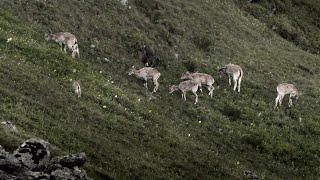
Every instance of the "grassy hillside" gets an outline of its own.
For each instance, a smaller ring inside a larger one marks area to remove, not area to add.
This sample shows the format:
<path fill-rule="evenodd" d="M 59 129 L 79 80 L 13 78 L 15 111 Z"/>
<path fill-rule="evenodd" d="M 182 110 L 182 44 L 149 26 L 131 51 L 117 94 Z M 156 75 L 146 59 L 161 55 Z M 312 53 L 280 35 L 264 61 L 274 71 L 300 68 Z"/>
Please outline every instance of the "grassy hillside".
<path fill-rule="evenodd" d="M 169 0 L 133 0 L 129 2 L 131 8 L 123 7 L 118 1 L 65 1 L 63 7 L 56 1 L 18 1 L 2 0 L 0 4 L 0 119 L 13 121 L 22 133 L 18 135 L 7 135 L 1 130 L 0 144 L 11 150 L 26 137 L 35 136 L 45 139 L 55 145 L 63 153 L 85 151 L 90 159 L 87 168 L 89 175 L 97 179 L 114 178 L 186 178 L 190 179 L 227 178 L 244 178 L 243 171 L 250 170 L 263 179 L 273 179 L 312 178 L 319 177 L 320 157 L 320 129 L 319 78 L 320 66 L 319 56 L 308 52 L 274 32 L 265 24 L 241 9 L 238 2 L 231 1 Z M 204 72 L 213 75 L 216 81 L 214 94 L 212 99 L 205 93 L 199 95 L 199 104 L 193 105 L 194 96 L 187 94 L 187 102 L 182 102 L 179 93 L 168 95 L 168 85 L 180 83 L 179 75 L 187 70 Z M 44 40 L 44 33 L 50 31 L 71 31 L 78 37 L 81 59 L 74 59 L 60 51 L 58 45 Z M 127 75 L 128 68 L 132 65 L 143 67 L 146 61 L 161 72 L 159 92 L 152 94 L 144 89 L 141 81 Z M 284 106 L 277 110 L 273 109 L 276 92 L 275 86 L 281 82 L 292 82 L 304 93 L 295 106 L 291 108 Z M 233 92 L 226 79 L 220 79 L 217 74 L 217 69 L 230 62 L 241 65 L 245 73 L 240 94 Z M 71 86 L 74 79 L 79 79 L 82 85 L 83 97 L 78 98 L 73 94 Z M 143 59 L 139 58 L 139 52 L 148 54 L 148 58 Z M 12 37 L 11 43 L 6 41 Z"/>
<path fill-rule="evenodd" d="M 263 22 L 267 24 L 267 26 L 282 37 L 295 44 L 305 50 L 311 53 L 320 54 L 320 25 L 319 21 L 320 9 L 320 4 L 315 0 L 301 1 L 303 0 L 272 0 L 268 1 L 264 0 L 254 0 L 250 3 L 246 0 L 238 0 L 237 2 L 241 9 L 252 15 Z"/>

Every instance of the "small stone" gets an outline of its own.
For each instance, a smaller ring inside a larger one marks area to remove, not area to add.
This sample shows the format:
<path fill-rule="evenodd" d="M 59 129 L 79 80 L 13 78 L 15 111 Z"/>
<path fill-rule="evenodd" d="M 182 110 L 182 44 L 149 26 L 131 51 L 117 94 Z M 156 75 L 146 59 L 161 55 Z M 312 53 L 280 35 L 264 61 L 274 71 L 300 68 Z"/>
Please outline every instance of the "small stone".
<path fill-rule="evenodd" d="M 18 133 L 18 131 L 15 125 L 10 121 L 5 121 L 1 122 L 1 123 L 5 129 L 6 130 L 11 133 Z"/>
<path fill-rule="evenodd" d="M 245 177 L 252 179 L 257 180 L 260 178 L 258 176 L 251 171 L 250 170 L 246 170 L 245 172 L 244 170 L 244 176 L 247 176 Z"/>
<path fill-rule="evenodd" d="M 104 58 L 104 61 L 107 62 L 111 62 L 108 58 Z"/>
<path fill-rule="evenodd" d="M 120 2 L 123 6 L 127 6 L 128 4 L 128 0 L 120 0 Z"/>
<path fill-rule="evenodd" d="M 190 135 L 192 134 L 188 134 L 188 137 L 192 136 Z"/>
<path fill-rule="evenodd" d="M 201 121 L 197 121 L 199 122 L 200 125 L 201 123 Z"/>
<path fill-rule="evenodd" d="M 96 47 L 93 43 L 92 45 L 91 43 L 90 48 L 95 48 Z"/>
<path fill-rule="evenodd" d="M 103 108 L 106 109 L 108 107 L 104 105 Z"/>

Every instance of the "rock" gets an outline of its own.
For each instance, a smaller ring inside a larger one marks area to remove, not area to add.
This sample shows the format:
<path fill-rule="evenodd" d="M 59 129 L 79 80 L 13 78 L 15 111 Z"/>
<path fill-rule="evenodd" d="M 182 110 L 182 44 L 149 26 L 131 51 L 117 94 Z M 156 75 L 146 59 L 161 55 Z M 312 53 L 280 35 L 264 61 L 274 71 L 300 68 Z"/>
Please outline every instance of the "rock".
<path fill-rule="evenodd" d="M 244 172 L 244 176 L 250 179 L 258 180 L 260 178 L 252 172 L 253 171 L 247 170 L 245 171 Z"/>
<path fill-rule="evenodd" d="M 4 171 L 0 170 L 0 179 L 3 180 L 1 179 L 6 180 L 14 180 L 18 179 L 17 176 L 9 174 L 8 174 Z"/>
<path fill-rule="evenodd" d="M 128 0 L 120 0 L 120 2 L 123 6 L 127 6 L 128 4 Z"/>
<path fill-rule="evenodd" d="M 22 169 L 22 164 L 12 155 L 7 152 L 1 147 L 0 150 L 0 170 L 3 171 L 12 173 L 13 172 L 18 171 Z"/>
<path fill-rule="evenodd" d="M 108 63 L 109 63 L 111 62 L 112 61 L 107 58 L 104 58 L 104 61 Z"/>
<path fill-rule="evenodd" d="M 51 180 L 49 179 L 59 180 L 63 180 L 67 179 L 72 180 L 90 180 L 85 171 L 77 168 L 83 166 L 86 161 L 86 157 L 85 153 L 81 153 L 64 156 L 56 157 L 50 159 L 49 143 L 41 139 L 33 138 L 26 141 L 12 154 L 6 152 L 0 145 L 0 180 L 4 179 L 7 180 L 28 179 Z"/>
<path fill-rule="evenodd" d="M 19 160 L 22 164 L 32 170 L 44 169 L 48 164 L 50 159 L 50 153 L 48 149 L 49 143 L 43 140 L 35 138 L 31 138 L 23 143 L 13 154 L 15 158 Z"/>
<path fill-rule="evenodd" d="M 18 133 L 18 131 L 15 125 L 10 121 L 5 121 L 1 122 L 1 123 L 7 132 L 14 133 Z"/>
<path fill-rule="evenodd" d="M 73 170 L 66 168 L 62 168 L 64 169 L 59 169 L 52 172 L 50 177 L 56 180 L 75 179 L 80 180 L 85 180 L 89 179 L 86 173 L 77 168 Z"/>
<path fill-rule="evenodd" d="M 77 153 L 79 154 L 74 154 L 66 156 L 61 157 L 57 157 L 52 160 L 55 164 L 59 164 L 64 167 L 69 167 L 67 168 L 73 169 L 75 167 L 79 167 L 83 166 L 86 161 L 86 157 L 85 153 Z"/>
<path fill-rule="evenodd" d="M 32 179 L 43 180 L 48 180 L 50 179 L 50 175 L 43 172 L 36 172 L 30 171 L 26 171 L 22 177 L 23 180 L 24 177 L 28 177 L 28 179 Z"/>

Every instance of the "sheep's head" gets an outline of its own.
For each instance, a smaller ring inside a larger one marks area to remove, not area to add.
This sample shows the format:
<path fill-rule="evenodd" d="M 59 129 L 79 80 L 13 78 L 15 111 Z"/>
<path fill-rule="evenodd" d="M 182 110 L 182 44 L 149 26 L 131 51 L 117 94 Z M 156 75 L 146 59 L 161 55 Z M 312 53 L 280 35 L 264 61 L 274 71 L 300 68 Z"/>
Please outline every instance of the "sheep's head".
<path fill-rule="evenodd" d="M 129 76 L 133 75 L 136 70 L 134 66 L 133 65 L 130 69 L 129 67 L 128 75 L 131 75 Z"/>
<path fill-rule="evenodd" d="M 191 73 L 187 71 L 188 72 L 186 72 L 181 75 L 181 79 L 183 80 L 186 79 L 190 79 L 191 77 L 190 78 Z"/>
<path fill-rule="evenodd" d="M 220 68 L 218 71 L 218 73 L 220 77 L 224 77 L 226 74 L 227 76 L 226 69 L 227 68 Z"/>
<path fill-rule="evenodd" d="M 79 86 L 80 86 L 80 81 L 79 80 L 75 80 L 73 83 L 73 87 L 75 88 Z"/>
<path fill-rule="evenodd" d="M 48 41 L 53 39 L 53 35 L 48 33 L 45 33 L 45 40 L 47 40 Z"/>
<path fill-rule="evenodd" d="M 178 90 L 178 86 L 174 85 L 170 85 L 172 86 L 169 86 L 169 92 L 170 94 L 177 90 Z"/>
<path fill-rule="evenodd" d="M 303 96 L 303 93 L 301 92 L 297 92 L 293 94 L 293 96 L 297 101 L 302 94 Z"/>

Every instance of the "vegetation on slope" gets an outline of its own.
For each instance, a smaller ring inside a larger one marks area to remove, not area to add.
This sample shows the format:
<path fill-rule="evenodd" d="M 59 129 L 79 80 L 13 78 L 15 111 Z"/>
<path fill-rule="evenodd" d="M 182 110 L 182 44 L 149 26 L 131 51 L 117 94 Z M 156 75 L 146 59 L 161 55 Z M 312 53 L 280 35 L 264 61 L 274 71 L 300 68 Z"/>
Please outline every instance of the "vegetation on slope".
<path fill-rule="evenodd" d="M 250 170 L 262 178 L 319 177 L 320 158 L 319 143 L 320 130 L 319 93 L 319 56 L 308 53 L 277 35 L 264 24 L 240 10 L 237 3 L 222 1 L 179 0 L 151 1 L 135 0 L 130 2 L 131 9 L 122 6 L 118 1 L 66 1 L 62 7 L 57 1 L 13 1 L 5 0 L 0 2 L 0 81 L 0 107 L 1 119 L 13 121 L 23 132 L 17 137 L 6 136 L 0 138 L 0 144 L 10 149 L 26 136 L 36 136 L 47 140 L 65 152 L 86 152 L 89 158 L 88 172 L 91 176 L 98 179 L 110 177 L 123 178 L 128 177 L 157 178 L 242 178 L 244 170 Z M 212 99 L 205 93 L 200 95 L 198 105 L 193 105 L 193 95 L 187 94 L 187 102 L 181 102 L 180 94 L 168 95 L 168 85 L 180 82 L 179 75 L 187 70 L 205 72 L 213 75 L 216 80 L 214 95 Z M 132 65 L 143 67 L 143 59 L 139 59 L 139 53 L 148 53 L 147 61 L 161 72 L 159 93 L 152 94 L 144 89 L 141 81 L 127 75 L 128 68 Z M 78 37 L 81 59 L 73 59 L 59 50 L 58 45 L 44 41 L 44 33 L 50 30 L 54 31 L 71 31 Z M 304 94 L 293 108 L 283 107 L 277 110 L 273 109 L 276 92 L 275 87 L 280 82 L 293 82 Z M 217 69 L 229 62 L 241 65 L 245 72 L 241 94 L 233 92 L 225 79 L 220 79 L 217 75 Z M 83 97 L 79 99 L 73 94 L 70 81 L 76 79 L 82 80 Z M 7 139 L 15 139 L 12 146 Z M 91 43 L 97 47 L 90 48 Z M 14 39 L 7 43 L 8 38 Z M 111 61 L 106 63 L 105 58 Z"/>
<path fill-rule="evenodd" d="M 300 0 L 269 0 L 271 1 L 263 0 L 254 0 L 250 3 L 246 0 L 238 0 L 237 2 L 243 10 L 254 16 L 254 17 L 267 24 L 268 27 L 277 33 L 282 37 L 292 42 L 303 49 L 311 53 L 320 54 L 320 25 L 319 21 L 320 9 L 320 4 L 315 0 L 310 0 L 306 1 Z"/>

